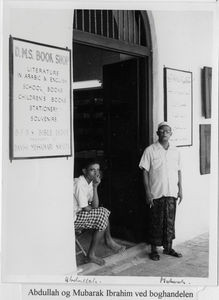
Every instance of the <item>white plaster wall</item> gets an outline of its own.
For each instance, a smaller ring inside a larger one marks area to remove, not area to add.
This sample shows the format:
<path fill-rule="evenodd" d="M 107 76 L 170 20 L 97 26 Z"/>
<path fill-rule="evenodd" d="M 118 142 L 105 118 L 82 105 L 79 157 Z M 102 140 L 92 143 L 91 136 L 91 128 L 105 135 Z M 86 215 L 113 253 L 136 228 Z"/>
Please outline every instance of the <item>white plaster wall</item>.
<path fill-rule="evenodd" d="M 163 101 L 164 97 L 163 86 L 163 66 L 172 68 L 190 71 L 193 73 L 193 147 L 179 147 L 182 156 L 183 166 L 182 170 L 183 176 L 183 190 L 184 198 L 182 204 L 178 206 L 176 224 L 176 229 L 177 237 L 175 242 L 178 243 L 184 241 L 209 230 L 210 189 L 210 182 L 212 178 L 212 174 L 208 175 L 200 175 L 199 166 L 199 124 L 212 123 L 212 120 L 202 118 L 201 110 L 201 69 L 204 66 L 213 66 L 213 16 L 212 12 L 204 11 L 154 11 L 149 13 L 153 47 L 153 79 L 154 87 L 153 91 L 154 95 L 154 131 L 156 131 L 157 124 L 164 119 L 163 108 Z M 154 133 L 154 139 L 157 134 Z"/>
<path fill-rule="evenodd" d="M 58 46 L 72 48 L 72 17 L 73 13 L 72 9 L 64 10 L 38 9 L 37 5 L 33 10 L 25 9 L 5 9 L 4 14 L 4 19 L 3 93 L 3 146 L 2 150 L 3 160 L 3 260 L 3 281 L 23 280 L 27 281 L 36 278 L 53 277 L 68 273 L 72 273 L 76 270 L 75 261 L 72 214 L 72 193 L 73 159 L 58 158 L 48 159 L 24 160 L 9 162 L 9 104 L 8 43 L 9 35 L 20 38 Z M 177 68 L 193 72 L 193 92 L 194 108 L 193 123 L 194 139 L 192 147 L 181 148 L 183 164 L 183 176 L 184 198 L 183 203 L 178 207 L 176 227 L 177 235 L 177 243 L 191 238 L 209 229 L 210 187 L 212 175 L 199 175 L 199 124 L 212 122 L 201 117 L 201 90 L 200 69 L 204 66 L 212 66 L 212 16 L 211 12 L 153 11 L 150 16 L 153 43 L 154 119 L 154 129 L 158 122 L 163 119 L 163 66 Z"/>
<path fill-rule="evenodd" d="M 3 75 L 3 147 L 2 151 L 3 157 L 3 220 L 2 275 L 3 281 L 36 281 L 52 278 L 52 283 L 60 276 L 62 283 L 65 274 L 76 271 L 74 247 L 73 224 L 72 216 L 73 212 L 73 203 L 72 199 L 73 191 L 72 181 L 73 175 L 73 158 L 56 158 L 9 161 L 9 72 L 8 68 L 9 62 L 9 50 L 8 45 L 9 35 L 15 37 L 55 46 L 72 48 L 72 26 L 73 10 L 25 8 L 13 8 L 6 6 L 4 12 L 4 22 Z"/>

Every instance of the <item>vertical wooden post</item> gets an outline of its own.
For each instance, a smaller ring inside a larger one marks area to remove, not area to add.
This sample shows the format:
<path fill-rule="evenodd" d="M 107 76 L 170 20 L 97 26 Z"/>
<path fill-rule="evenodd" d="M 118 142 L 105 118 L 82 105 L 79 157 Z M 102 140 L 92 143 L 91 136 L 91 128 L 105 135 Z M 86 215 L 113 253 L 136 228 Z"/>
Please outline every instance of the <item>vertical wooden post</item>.
<path fill-rule="evenodd" d="M 202 104 L 203 114 L 205 118 L 211 118 L 211 100 L 212 82 L 212 68 L 210 67 L 204 67 L 202 70 Z"/>
<path fill-rule="evenodd" d="M 200 171 L 201 175 L 206 174 L 210 174 L 210 170 L 211 166 L 210 167 L 211 161 L 211 125 L 209 124 L 200 124 L 199 130 L 200 132 Z"/>

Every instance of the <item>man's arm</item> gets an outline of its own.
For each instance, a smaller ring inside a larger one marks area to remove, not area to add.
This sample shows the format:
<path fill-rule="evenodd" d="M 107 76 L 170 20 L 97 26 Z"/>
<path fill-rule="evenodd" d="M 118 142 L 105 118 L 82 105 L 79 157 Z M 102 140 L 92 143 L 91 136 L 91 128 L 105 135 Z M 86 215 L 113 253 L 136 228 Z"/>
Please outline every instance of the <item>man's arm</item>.
<path fill-rule="evenodd" d="M 93 197 L 92 202 L 91 204 L 92 208 L 98 208 L 99 206 L 99 200 L 98 193 L 97 189 L 101 181 L 100 175 L 97 175 L 95 179 L 93 181 Z"/>
<path fill-rule="evenodd" d="M 178 197 L 179 201 L 178 204 L 180 204 L 183 198 L 182 189 L 182 175 L 181 170 L 178 170 Z"/>
<path fill-rule="evenodd" d="M 97 188 L 101 181 L 100 177 L 98 174 L 95 179 L 93 181 L 93 196 L 91 204 L 87 206 L 82 208 L 85 211 L 89 211 L 93 209 L 94 208 L 98 208 L 99 206 L 99 200 Z"/>
<path fill-rule="evenodd" d="M 99 199 L 98 194 L 97 187 L 95 184 L 93 187 L 93 199 L 91 203 L 92 208 L 98 208 L 99 206 Z"/>
<path fill-rule="evenodd" d="M 149 181 L 149 172 L 144 169 L 143 170 L 143 181 L 146 194 L 146 201 L 148 205 L 149 203 L 150 207 L 153 206 L 153 197 L 150 190 Z"/>

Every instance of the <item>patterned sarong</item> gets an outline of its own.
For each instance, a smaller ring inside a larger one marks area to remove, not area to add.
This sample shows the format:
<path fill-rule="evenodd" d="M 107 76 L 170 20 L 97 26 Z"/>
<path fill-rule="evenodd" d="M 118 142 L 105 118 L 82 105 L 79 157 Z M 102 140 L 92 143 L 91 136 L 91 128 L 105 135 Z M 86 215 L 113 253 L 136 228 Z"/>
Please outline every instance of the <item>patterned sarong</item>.
<path fill-rule="evenodd" d="M 105 230 L 108 224 L 108 220 L 110 213 L 111 212 L 107 209 L 103 207 L 97 207 L 99 208 L 94 208 L 89 211 L 86 211 L 82 210 L 77 213 L 77 217 L 74 223 L 75 228 L 76 230 L 83 229 L 94 229 L 100 231 Z"/>
<path fill-rule="evenodd" d="M 152 245 L 160 246 L 164 246 L 171 242 L 175 237 L 175 226 L 176 204 L 176 198 L 172 197 L 163 197 L 158 199 L 154 199 L 154 204 L 150 209 L 150 233 L 149 240 Z"/>

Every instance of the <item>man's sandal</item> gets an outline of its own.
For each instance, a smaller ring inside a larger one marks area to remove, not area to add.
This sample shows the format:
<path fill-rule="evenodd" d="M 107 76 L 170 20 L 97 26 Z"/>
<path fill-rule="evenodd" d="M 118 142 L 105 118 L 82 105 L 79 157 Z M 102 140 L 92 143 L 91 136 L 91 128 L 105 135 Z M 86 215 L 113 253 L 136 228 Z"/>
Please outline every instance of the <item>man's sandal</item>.
<path fill-rule="evenodd" d="M 164 249 L 163 252 L 163 254 L 169 255 L 175 257 L 179 258 L 182 257 L 182 254 L 175 251 L 174 249 L 169 249 L 171 250 Z"/>
<path fill-rule="evenodd" d="M 152 252 L 149 254 L 149 258 L 152 260 L 156 261 L 160 260 L 160 257 L 158 253 L 156 252 Z"/>

